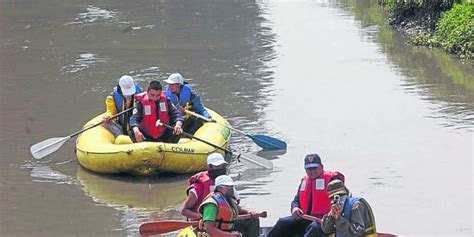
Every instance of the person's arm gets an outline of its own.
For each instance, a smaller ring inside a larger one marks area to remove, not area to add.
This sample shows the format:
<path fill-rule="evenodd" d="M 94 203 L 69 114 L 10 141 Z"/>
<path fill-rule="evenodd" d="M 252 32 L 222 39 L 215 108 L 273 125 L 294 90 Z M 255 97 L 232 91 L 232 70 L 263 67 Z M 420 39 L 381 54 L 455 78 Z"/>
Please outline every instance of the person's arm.
<path fill-rule="evenodd" d="M 241 235 L 237 232 L 228 232 L 221 230 L 217 227 L 216 219 L 218 208 L 215 204 L 211 203 L 210 203 L 203 205 L 203 215 L 202 219 L 204 223 L 204 227 L 206 231 L 210 236 L 217 237 L 241 237 Z"/>
<path fill-rule="evenodd" d="M 301 185 L 301 181 L 295 196 L 291 204 L 291 212 L 292 216 L 296 219 L 300 219 L 304 213 L 300 208 L 299 197 L 299 192 Z"/>
<path fill-rule="evenodd" d="M 173 125 L 174 125 L 179 121 L 181 122 L 181 126 L 184 120 L 183 116 L 179 111 L 178 109 L 177 109 L 173 106 L 171 101 L 167 98 L 168 105 L 168 109 L 170 117 L 170 124 Z"/>
<path fill-rule="evenodd" d="M 117 112 L 117 111 L 114 99 L 112 95 L 108 95 L 106 98 L 105 102 L 106 106 L 106 111 L 105 115 L 110 117 L 118 113 Z"/>
<path fill-rule="evenodd" d="M 211 203 L 206 203 L 202 208 L 203 211 L 202 218 L 206 232 L 211 236 L 220 237 L 235 237 L 240 236 L 235 233 L 231 233 L 221 230 L 217 227 L 216 218 L 218 210 L 218 208 L 215 204 Z"/>
<path fill-rule="evenodd" d="M 299 191 L 301 187 L 301 181 L 298 187 L 298 189 L 295 196 L 294 197 L 293 201 L 291 203 L 291 210 L 292 210 L 296 207 L 300 208 L 299 197 Z"/>
<path fill-rule="evenodd" d="M 365 226 L 364 217 L 368 212 L 367 208 L 360 202 L 358 201 L 353 204 L 352 208 L 350 221 L 340 215 L 335 221 L 335 227 L 337 231 L 341 233 L 341 236 L 354 237 L 363 236 L 366 227 Z"/>
<path fill-rule="evenodd" d="M 192 188 L 188 191 L 188 196 L 183 205 L 183 207 L 181 211 L 182 215 L 190 219 L 191 220 L 198 220 L 202 218 L 202 216 L 199 212 L 195 212 L 194 209 L 198 201 L 198 199 L 196 195 L 195 190 L 196 189 Z"/>
<path fill-rule="evenodd" d="M 325 234 L 330 234 L 335 232 L 335 220 L 333 216 L 329 214 L 325 214 L 322 219 L 321 224 L 321 228 Z"/>
<path fill-rule="evenodd" d="M 108 95 L 110 96 L 107 96 L 105 101 L 106 107 L 106 111 L 102 119 L 103 124 L 104 123 L 108 123 L 110 121 L 110 117 L 115 116 L 113 115 L 117 114 L 117 110 L 116 108 L 114 99 L 112 95 Z"/>
<path fill-rule="evenodd" d="M 130 118 L 129 123 L 131 128 L 138 127 L 136 128 L 140 127 L 141 121 L 142 123 L 143 115 L 142 109 L 141 102 L 137 102 L 136 107 L 134 110 L 134 112 Z"/>
<path fill-rule="evenodd" d="M 207 118 L 211 119 L 211 115 L 208 112 L 204 107 L 199 96 L 193 93 L 192 94 L 191 96 L 192 110 L 195 112 Z"/>

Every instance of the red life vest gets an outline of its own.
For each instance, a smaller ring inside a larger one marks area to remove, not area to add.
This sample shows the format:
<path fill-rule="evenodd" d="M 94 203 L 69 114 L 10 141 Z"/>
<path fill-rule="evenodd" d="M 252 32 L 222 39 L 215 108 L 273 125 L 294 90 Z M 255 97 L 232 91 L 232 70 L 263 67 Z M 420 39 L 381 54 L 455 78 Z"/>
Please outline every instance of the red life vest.
<path fill-rule="evenodd" d="M 238 215 L 238 210 L 236 205 L 230 205 L 225 198 L 220 192 L 216 192 L 207 196 L 206 198 L 199 208 L 201 215 L 203 212 L 202 207 L 206 204 L 211 203 L 217 206 L 218 210 L 217 212 L 215 221 L 217 225 L 217 228 L 222 229 L 220 230 L 230 231 L 233 226 L 233 223 L 236 219 Z"/>
<path fill-rule="evenodd" d="M 300 207 L 305 214 L 315 215 L 313 216 L 321 217 L 326 214 L 330 211 L 330 201 L 328 195 L 327 189 L 329 182 L 335 177 L 339 177 L 344 183 L 344 175 L 338 172 L 324 171 L 317 179 L 311 180 L 307 174 L 301 181 L 299 193 L 299 199 Z M 308 210 L 310 202 L 311 202 L 311 210 Z"/>
<path fill-rule="evenodd" d="M 163 135 L 167 128 L 163 126 L 158 127 L 155 125 L 158 118 L 160 119 L 160 123 L 169 124 L 170 118 L 168 108 L 168 102 L 165 93 L 162 93 L 158 101 L 150 101 L 147 94 L 143 96 L 137 96 L 137 99 L 141 101 L 143 115 L 143 119 L 140 125 L 140 130 L 144 131 L 155 139 L 156 139 Z M 156 113 L 157 109 L 156 108 L 157 103 L 159 105 L 158 116 Z"/>
<path fill-rule="evenodd" d="M 190 185 L 188 188 L 186 192 L 188 193 L 190 189 L 195 189 L 197 197 L 197 201 L 194 207 L 193 206 L 193 211 L 198 212 L 199 207 L 203 201 L 205 197 L 207 197 L 211 191 L 211 188 L 213 188 L 215 184 L 215 181 L 210 178 L 209 175 L 208 171 L 204 171 L 190 177 L 188 181 Z"/>

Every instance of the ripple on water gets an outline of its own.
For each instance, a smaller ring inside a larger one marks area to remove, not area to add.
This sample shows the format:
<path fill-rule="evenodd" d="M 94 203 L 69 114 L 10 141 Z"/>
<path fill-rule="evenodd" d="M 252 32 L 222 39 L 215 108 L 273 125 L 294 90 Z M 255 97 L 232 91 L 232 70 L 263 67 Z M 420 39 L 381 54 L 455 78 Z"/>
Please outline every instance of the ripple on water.
<path fill-rule="evenodd" d="M 73 177 L 64 174 L 58 171 L 53 170 L 50 166 L 45 163 L 30 161 L 26 163 L 21 167 L 31 170 L 30 176 L 33 178 L 33 182 L 47 183 L 66 184 L 74 184 L 72 185 L 78 184 L 77 180 Z M 69 162 L 63 162 L 59 164 L 64 164 Z"/>
<path fill-rule="evenodd" d="M 65 25 L 77 24 L 88 25 L 89 25 L 102 22 L 112 22 L 116 21 L 118 17 L 118 13 L 114 11 L 100 8 L 92 5 L 89 5 L 86 10 L 86 12 L 79 13 L 77 17 L 73 20 L 75 21 L 65 23 Z"/>
<path fill-rule="evenodd" d="M 103 63 L 107 61 L 106 58 L 102 58 L 97 56 L 97 54 L 91 53 L 81 53 L 77 59 L 72 64 L 68 65 L 62 67 L 61 70 L 63 73 L 71 74 L 75 73 L 80 72 L 89 68 L 94 65 L 96 65 L 100 63 Z"/>

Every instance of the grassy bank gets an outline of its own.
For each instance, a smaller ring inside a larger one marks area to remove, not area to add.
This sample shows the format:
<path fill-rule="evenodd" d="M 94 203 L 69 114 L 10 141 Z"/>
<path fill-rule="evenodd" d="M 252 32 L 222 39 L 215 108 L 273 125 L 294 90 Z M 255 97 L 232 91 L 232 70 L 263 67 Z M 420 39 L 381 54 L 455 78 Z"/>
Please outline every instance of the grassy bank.
<path fill-rule="evenodd" d="M 462 59 L 473 59 L 474 55 L 474 4 L 472 0 L 396 0 L 379 0 L 379 3 L 390 11 L 391 15 L 389 22 L 399 30 L 408 34 L 411 38 L 411 42 L 417 45 L 423 45 L 431 47 L 439 47 L 451 53 L 459 55 Z"/>

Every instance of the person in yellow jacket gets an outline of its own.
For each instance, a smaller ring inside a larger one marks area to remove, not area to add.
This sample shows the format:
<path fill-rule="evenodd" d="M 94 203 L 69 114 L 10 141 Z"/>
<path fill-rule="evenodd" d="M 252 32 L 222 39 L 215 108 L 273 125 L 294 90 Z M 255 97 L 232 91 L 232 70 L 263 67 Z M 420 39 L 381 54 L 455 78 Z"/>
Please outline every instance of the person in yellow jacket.
<path fill-rule="evenodd" d="M 116 138 L 120 135 L 128 135 L 130 131 L 129 120 L 131 116 L 133 111 L 131 110 L 115 119 L 111 120 L 110 117 L 111 117 L 118 113 L 134 106 L 135 106 L 135 95 L 141 92 L 141 89 L 138 84 L 134 83 L 134 81 L 132 77 L 128 75 L 123 75 L 119 80 L 118 85 L 116 86 L 111 94 L 107 96 L 105 101 L 106 105 L 106 112 L 102 120 L 103 124 L 102 125 L 113 134 Z"/>
<path fill-rule="evenodd" d="M 328 194 L 333 203 L 329 213 L 323 216 L 321 226 L 322 230 L 331 237 L 376 237 L 375 218 L 372 210 L 367 201 L 363 198 L 352 196 L 349 191 L 341 180 L 335 179 L 328 184 Z"/>

